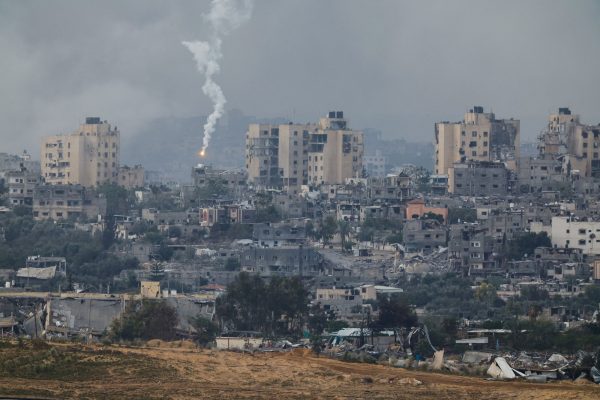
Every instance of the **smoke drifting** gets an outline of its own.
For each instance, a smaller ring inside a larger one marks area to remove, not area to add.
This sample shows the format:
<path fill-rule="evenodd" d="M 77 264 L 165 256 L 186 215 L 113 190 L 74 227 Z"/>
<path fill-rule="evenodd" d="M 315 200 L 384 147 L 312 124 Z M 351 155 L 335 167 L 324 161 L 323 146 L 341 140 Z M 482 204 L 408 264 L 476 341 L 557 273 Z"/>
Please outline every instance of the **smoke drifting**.
<path fill-rule="evenodd" d="M 204 127 L 203 145 L 198 155 L 203 157 L 209 144 L 217 122 L 223 116 L 226 99 L 220 86 L 212 79 L 220 70 L 219 62 L 222 57 L 221 46 L 223 37 L 251 18 L 252 6 L 252 0 L 212 0 L 210 12 L 202 16 L 211 26 L 211 37 L 209 41 L 181 42 L 193 55 L 199 70 L 205 77 L 205 82 L 202 88 L 204 94 L 208 96 L 214 105 L 213 111 L 208 117 Z"/>

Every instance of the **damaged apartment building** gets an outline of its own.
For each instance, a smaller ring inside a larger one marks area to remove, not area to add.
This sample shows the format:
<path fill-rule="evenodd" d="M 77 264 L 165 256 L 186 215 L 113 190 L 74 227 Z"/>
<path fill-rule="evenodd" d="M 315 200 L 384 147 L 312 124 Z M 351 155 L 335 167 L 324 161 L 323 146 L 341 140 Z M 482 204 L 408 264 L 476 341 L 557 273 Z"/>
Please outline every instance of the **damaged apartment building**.
<path fill-rule="evenodd" d="M 540 135 L 539 140 L 540 154 L 545 157 L 561 156 L 564 164 L 563 170 L 568 174 L 575 171 L 579 174 L 586 177 L 600 177 L 600 124 L 596 125 L 588 125 L 580 122 L 580 116 L 572 113 L 570 109 L 566 107 L 559 108 L 557 115 L 551 113 L 547 127 L 544 132 Z"/>
<path fill-rule="evenodd" d="M 513 119 L 496 119 L 495 114 L 490 112 L 485 112 L 482 106 L 476 106 L 465 114 L 463 121 L 454 123 L 448 122 L 440 122 L 435 124 L 435 175 L 448 175 L 455 163 L 478 162 L 503 162 L 509 170 L 516 171 L 519 157 L 520 135 L 520 121 Z"/>
<path fill-rule="evenodd" d="M 349 129 L 349 124 L 342 111 L 331 111 L 316 124 L 286 124 L 274 125 L 250 124 L 246 137 L 246 168 L 248 175 L 248 182 L 256 188 L 282 188 L 289 193 L 298 194 L 302 185 L 314 186 L 344 183 L 346 179 L 363 177 L 363 132 Z"/>
<path fill-rule="evenodd" d="M 39 220 L 50 219 L 54 220 L 75 219 L 82 217 L 92 219 L 102 219 L 106 213 L 107 202 L 105 198 L 97 196 L 94 190 L 86 188 L 80 185 L 56 185 L 39 185 L 35 187 L 33 194 L 33 215 L 34 219 Z"/>
<path fill-rule="evenodd" d="M 242 271 L 256 273 L 262 277 L 279 276 L 291 276 L 310 277 L 322 275 L 327 272 L 327 266 L 323 257 L 320 253 L 311 248 L 306 248 L 302 246 L 294 247 L 250 248 L 243 251 L 240 259 Z"/>
<path fill-rule="evenodd" d="M 403 228 L 403 242 L 406 253 L 419 253 L 428 254 L 434 252 L 440 247 L 446 247 L 448 238 L 446 226 L 436 220 L 430 219 L 416 219 L 405 221 Z"/>

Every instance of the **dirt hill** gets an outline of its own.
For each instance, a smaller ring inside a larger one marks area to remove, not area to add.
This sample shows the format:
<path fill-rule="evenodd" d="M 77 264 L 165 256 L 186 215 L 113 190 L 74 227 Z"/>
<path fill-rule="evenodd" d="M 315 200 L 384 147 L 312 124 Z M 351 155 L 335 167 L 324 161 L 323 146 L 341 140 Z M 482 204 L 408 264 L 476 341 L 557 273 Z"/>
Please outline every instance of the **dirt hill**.
<path fill-rule="evenodd" d="M 564 382 L 537 384 L 522 382 L 498 382 L 477 378 L 407 370 L 378 365 L 347 363 L 322 357 L 318 358 L 306 350 L 298 350 L 288 353 L 259 353 L 253 354 L 191 349 L 184 347 L 129 348 L 113 346 L 49 345 L 40 343 L 2 345 L 0 349 L 0 397 L 22 398 L 79 399 L 196 399 L 200 398 L 237 399 L 243 398 L 288 399 L 492 399 L 600 399 L 600 386 L 589 383 L 583 384 Z"/>

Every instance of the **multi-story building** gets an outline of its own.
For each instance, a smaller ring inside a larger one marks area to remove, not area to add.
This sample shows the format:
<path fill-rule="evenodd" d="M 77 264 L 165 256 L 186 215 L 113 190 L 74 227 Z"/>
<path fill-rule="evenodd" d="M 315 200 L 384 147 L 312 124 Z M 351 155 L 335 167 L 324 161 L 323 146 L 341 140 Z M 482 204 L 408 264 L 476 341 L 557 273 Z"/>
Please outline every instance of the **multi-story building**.
<path fill-rule="evenodd" d="M 88 117 L 73 134 L 48 136 L 43 138 L 41 152 L 41 165 L 42 175 L 46 183 L 59 185 L 68 184 L 77 184 L 86 187 L 95 187 L 104 183 L 118 183 L 119 171 L 120 134 L 117 128 L 97 117 Z"/>
<path fill-rule="evenodd" d="M 568 175 L 577 171 L 578 174 L 588 177 L 600 177 L 600 124 L 596 125 L 581 124 L 579 115 L 572 114 L 569 108 L 559 108 L 558 114 L 551 114 L 549 118 L 549 122 L 547 127 L 540 137 L 539 149 L 542 155 L 563 155 L 563 169 Z"/>
<path fill-rule="evenodd" d="M 317 126 L 306 124 L 307 125 L 295 124 L 279 125 L 279 136 L 278 159 L 283 188 L 284 187 L 288 188 L 290 192 L 297 194 L 301 185 L 306 185 L 308 182 L 308 147 L 311 129 L 313 132 Z"/>
<path fill-rule="evenodd" d="M 520 121 L 512 119 L 496 119 L 494 113 L 485 113 L 483 107 L 477 105 L 466 113 L 463 121 L 455 123 L 441 122 L 435 124 L 435 175 L 446 175 L 456 162 L 479 161 L 500 161 L 505 163 L 510 170 L 516 171 L 519 157 L 520 133 Z"/>
<path fill-rule="evenodd" d="M 209 165 L 199 164 L 192 168 L 191 179 L 192 177 L 192 185 L 191 190 L 206 188 L 211 186 L 224 188 L 233 195 L 238 195 L 245 190 L 247 177 L 246 172 L 240 169 L 231 169 L 227 170 L 214 168 Z"/>
<path fill-rule="evenodd" d="M 298 193 L 301 185 L 315 185 L 342 184 L 349 178 L 357 178 L 363 176 L 363 153 L 364 149 L 362 132 L 348 129 L 348 123 L 341 111 L 329 112 L 327 117 L 321 118 L 318 124 L 284 124 L 276 126 L 257 124 L 250 124 L 246 137 L 246 167 L 250 183 L 263 188 L 283 187 L 289 192 Z"/>
<path fill-rule="evenodd" d="M 385 177 L 386 173 L 386 158 L 380 150 L 376 150 L 374 155 L 365 155 L 364 160 L 365 170 L 368 177 L 374 177 L 381 178 Z"/>
<path fill-rule="evenodd" d="M 345 182 L 349 178 L 358 178 L 363 176 L 363 158 L 364 148 L 362 131 L 349 130 L 348 123 L 341 111 L 331 111 L 327 117 L 320 118 L 318 131 L 310 136 L 308 159 L 308 172 L 309 184 L 317 186 L 324 184 L 337 184 Z"/>
<path fill-rule="evenodd" d="M 277 187 L 281 186 L 281 174 L 279 164 L 279 128 L 271 125 L 255 124 L 250 124 L 246 136 L 246 169 L 248 173 L 248 182 L 258 187 L 268 188 Z"/>
<path fill-rule="evenodd" d="M 37 161 L 31 160 L 31 155 L 25 151 L 20 155 L 11 154 L 5 153 L 0 153 L 0 177 L 4 173 L 10 171 L 19 171 L 23 169 L 33 172 L 40 173 L 40 163 Z"/>
<path fill-rule="evenodd" d="M 413 198 L 413 192 L 414 186 L 410 176 L 402 172 L 398 173 L 390 174 L 382 178 L 369 178 L 367 184 L 367 192 L 370 200 L 374 200 L 402 202 Z"/>
<path fill-rule="evenodd" d="M 245 250 L 242 254 L 240 261 L 242 270 L 248 272 L 255 273 L 263 277 L 278 276 L 298 276 L 303 277 L 316 276 L 324 274 L 326 270 L 325 262 L 321 254 L 311 248 L 306 248 L 300 246 L 291 248 L 276 247 L 270 248 L 254 248 Z"/>
<path fill-rule="evenodd" d="M 532 193 L 552 190 L 556 190 L 565 185 L 568 181 L 566 173 L 564 173 L 562 162 L 553 155 L 547 155 L 540 158 L 527 157 L 520 159 L 518 175 L 518 188 L 520 193 Z"/>
<path fill-rule="evenodd" d="M 567 248 L 580 249 L 584 255 L 600 255 L 600 221 L 575 219 L 571 217 L 556 216 L 552 218 L 551 237 L 552 245 L 556 247 Z"/>
<path fill-rule="evenodd" d="M 405 222 L 403 229 L 403 242 L 406 252 L 410 253 L 421 252 L 425 254 L 428 254 L 434 251 L 439 247 L 445 247 L 448 239 L 446 227 L 435 220 L 410 220 Z"/>
<path fill-rule="evenodd" d="M 406 206 L 406 219 L 408 220 L 421 219 L 424 215 L 429 214 L 435 214 L 441 216 L 443 219 L 444 223 L 446 223 L 448 219 L 448 207 L 437 207 L 427 206 L 424 200 L 419 198 L 408 202 Z"/>
<path fill-rule="evenodd" d="M 253 231 L 252 236 L 254 243 L 257 247 L 275 247 L 296 246 L 305 244 L 306 240 L 306 235 L 305 226 L 303 222 L 294 221 L 290 223 L 257 223 L 253 225 Z"/>
<path fill-rule="evenodd" d="M 468 161 L 469 162 L 455 163 L 448 171 L 448 192 L 455 195 L 466 196 L 492 196 L 490 195 L 504 196 L 509 192 L 509 174 L 504 163 L 496 162 Z"/>
<path fill-rule="evenodd" d="M 50 219 L 54 220 L 75 219 L 82 217 L 93 219 L 106 215 L 106 199 L 96 197 L 94 192 L 80 185 L 39 185 L 35 187 L 33 198 L 33 213 L 34 219 L 39 220 Z"/>
<path fill-rule="evenodd" d="M 40 177 L 39 172 L 29 171 L 23 168 L 19 171 L 12 171 L 6 172 L 5 177 L 8 193 L 8 202 L 10 207 L 21 206 L 31 207 L 33 204 L 33 195 L 35 187 L 40 183 Z"/>
<path fill-rule="evenodd" d="M 118 170 L 118 185 L 128 189 L 143 188 L 145 183 L 145 173 L 144 168 L 140 165 L 136 165 L 133 167 L 125 166 L 121 166 Z"/>
<path fill-rule="evenodd" d="M 470 224 L 464 223 L 451 225 L 450 229 L 449 248 L 449 253 L 450 259 L 468 275 L 486 275 L 492 273 L 498 273 L 498 269 L 500 262 L 497 256 L 498 250 L 502 245 L 502 238 L 496 239 L 488 234 L 488 229 L 478 224 Z"/>

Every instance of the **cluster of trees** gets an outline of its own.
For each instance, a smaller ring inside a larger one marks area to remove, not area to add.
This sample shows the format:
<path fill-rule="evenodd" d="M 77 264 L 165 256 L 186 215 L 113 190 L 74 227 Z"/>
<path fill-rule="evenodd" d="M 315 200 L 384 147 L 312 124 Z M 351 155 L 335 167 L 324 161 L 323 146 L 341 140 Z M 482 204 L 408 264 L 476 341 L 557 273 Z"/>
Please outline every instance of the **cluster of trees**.
<path fill-rule="evenodd" d="M 216 309 L 217 319 L 223 323 L 225 329 L 257 331 L 267 336 L 300 336 L 305 325 L 312 336 L 319 336 L 324 330 L 335 331 L 347 326 L 346 322 L 338 321 L 334 313 L 323 309 L 318 302 L 310 307 L 308 293 L 300 279 L 296 277 L 289 278 L 273 277 L 268 282 L 256 275 L 241 273 L 233 282 L 228 285 L 226 294 L 218 299 Z M 406 296 L 397 294 L 392 296 L 383 296 L 372 304 L 378 314 L 377 319 L 365 321 L 365 325 L 376 330 L 415 326 L 418 320 L 410 306 Z"/>
<path fill-rule="evenodd" d="M 402 232 L 403 226 L 401 222 L 393 220 L 380 218 L 366 218 L 366 220 L 361 224 L 359 232 L 357 236 L 357 240 L 363 242 L 373 242 L 377 241 L 391 243 L 402 243 Z"/>
<path fill-rule="evenodd" d="M 466 222 L 471 223 L 476 222 L 477 218 L 477 214 L 476 209 L 472 208 L 448 208 L 448 221 L 451 225 L 459 222 Z"/>
<path fill-rule="evenodd" d="M 317 241 L 321 240 L 324 245 L 328 245 L 337 233 L 339 234 L 341 243 L 342 250 L 351 250 L 353 243 L 352 239 L 361 242 L 373 242 L 398 243 L 402 243 L 402 232 L 403 226 L 401 222 L 393 220 L 381 218 L 368 218 L 363 222 L 355 235 L 348 221 L 337 221 L 334 216 L 328 216 L 318 221 L 315 226 L 312 222 L 308 222 L 306 228 L 307 236 Z"/>
<path fill-rule="evenodd" d="M 176 328 L 178 319 L 176 310 L 164 301 L 154 300 L 143 300 L 139 302 L 130 302 L 120 318 L 114 320 L 110 329 L 110 337 L 115 340 L 123 340 L 130 341 L 139 339 L 144 340 L 154 339 L 171 340 L 175 338 L 176 334 Z"/>
<path fill-rule="evenodd" d="M 64 256 L 67 260 L 68 264 L 66 281 L 57 280 L 49 283 L 52 287 L 46 288 L 55 290 L 60 283 L 62 288 L 68 289 L 73 280 L 97 287 L 111 285 L 113 276 L 117 275 L 124 270 L 130 270 L 138 268 L 138 261 L 134 258 L 122 259 L 113 255 L 107 254 L 102 235 L 93 235 L 88 232 L 75 229 L 67 223 L 59 224 L 49 221 L 34 221 L 31 215 L 19 216 L 13 213 L 0 216 L 0 224 L 4 228 L 5 240 L 0 243 L 0 265 L 15 269 L 22 267 L 27 257 L 32 255 L 51 256 Z"/>
<path fill-rule="evenodd" d="M 521 234 L 509 241 L 507 243 L 504 253 L 505 258 L 509 260 L 520 260 L 526 256 L 532 256 L 536 247 L 552 247 L 551 241 L 546 232 L 532 233 L 527 232 Z"/>
<path fill-rule="evenodd" d="M 218 320 L 222 322 L 225 329 L 233 330 L 257 331 L 269 336 L 289 335 L 297 336 L 301 334 L 304 321 L 308 313 L 308 293 L 299 277 L 288 278 L 274 277 L 267 282 L 257 275 L 244 273 L 239 274 L 235 280 L 228 285 L 226 294 L 217 299 L 216 312 Z"/>
<path fill-rule="evenodd" d="M 523 350 L 551 350 L 569 352 L 580 350 L 592 350 L 600 345 L 600 321 L 585 324 L 580 327 L 560 332 L 556 324 L 542 318 L 542 311 L 550 307 L 563 306 L 569 309 L 589 312 L 595 309 L 600 302 L 600 286 L 588 286 L 584 293 L 566 298 L 559 296 L 552 296 L 545 290 L 534 286 L 524 287 L 518 295 L 505 302 L 497 296 L 499 285 L 507 282 L 501 278 L 491 278 L 474 288 L 468 279 L 448 274 L 446 275 L 426 275 L 398 283 L 406 288 L 405 294 L 409 303 L 426 308 L 438 317 L 428 317 L 424 321 L 430 329 L 430 335 L 433 342 L 458 350 L 464 350 L 454 344 L 458 319 L 463 318 L 484 320 L 483 328 L 498 328 L 509 329 L 512 333 L 502 339 L 500 345 Z"/>

